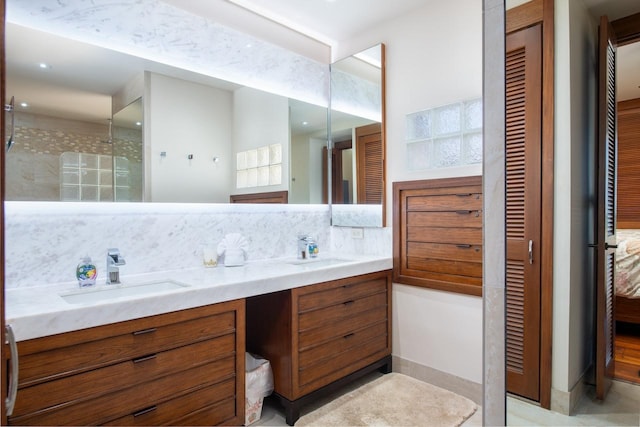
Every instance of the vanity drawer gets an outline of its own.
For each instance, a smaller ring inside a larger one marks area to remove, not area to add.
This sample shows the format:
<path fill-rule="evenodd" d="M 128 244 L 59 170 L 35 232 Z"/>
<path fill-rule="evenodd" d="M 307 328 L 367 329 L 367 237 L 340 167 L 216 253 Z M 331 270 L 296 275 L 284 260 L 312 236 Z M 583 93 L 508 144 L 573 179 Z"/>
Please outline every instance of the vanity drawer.
<path fill-rule="evenodd" d="M 351 299 L 341 303 L 320 309 L 303 313 L 299 315 L 299 330 L 302 331 L 327 325 L 351 316 L 357 315 L 374 307 L 386 307 L 387 301 L 386 288 L 378 293 L 357 299 Z"/>
<path fill-rule="evenodd" d="M 235 373 L 237 368 L 234 355 L 208 364 L 162 377 L 149 382 L 135 385 L 122 390 L 79 401 L 70 402 L 50 408 L 44 409 L 36 413 L 20 417 L 12 417 L 12 425 L 98 425 L 139 412 L 143 408 L 148 408 L 200 389 L 231 379 L 235 381 Z"/>
<path fill-rule="evenodd" d="M 373 361 L 385 355 L 388 351 L 386 334 L 372 338 L 358 346 L 354 346 L 348 349 L 307 368 L 300 369 L 298 375 L 299 379 L 300 389 L 303 390 L 308 387 L 314 389 L 332 382 L 371 363 Z"/>
<path fill-rule="evenodd" d="M 234 396 L 235 383 L 233 378 L 222 382 L 156 405 L 139 409 L 131 414 L 106 423 L 103 425 L 123 426 L 185 425 L 219 425 L 233 418 L 235 414 L 235 401 Z"/>
<path fill-rule="evenodd" d="M 14 411 L 14 416 L 19 416 L 42 409 L 70 402 L 90 399 L 97 396 L 156 379 L 166 375 L 206 364 L 225 357 L 233 356 L 235 352 L 235 336 L 231 334 L 221 337 L 157 353 L 152 353 L 128 361 L 38 384 L 20 390 Z M 221 374 L 225 376 L 233 374 L 232 370 Z"/>
<path fill-rule="evenodd" d="M 380 292 L 387 289 L 387 282 L 386 278 L 376 274 L 369 274 L 371 275 L 358 276 L 324 284 L 304 287 L 292 290 L 298 295 L 298 312 L 303 313 L 307 311 L 342 303 Z"/>
<path fill-rule="evenodd" d="M 387 320 L 387 305 L 373 308 L 361 313 L 343 319 L 330 325 L 325 325 L 321 327 L 311 329 L 299 332 L 299 351 L 303 351 L 311 347 L 319 345 L 331 339 L 349 336 L 357 330 L 361 329 L 379 322 Z"/>
<path fill-rule="evenodd" d="M 344 351 L 360 346 L 373 339 L 388 336 L 387 323 L 386 319 L 379 322 L 361 329 L 356 330 L 349 334 L 342 336 L 336 338 L 319 346 L 312 347 L 299 353 L 299 369 L 303 370 L 319 363 L 327 363 L 327 360 Z"/>
<path fill-rule="evenodd" d="M 234 312 L 226 312 L 210 316 L 186 319 L 177 323 L 165 323 L 162 315 L 158 316 L 156 322 L 142 322 L 138 329 L 134 323 L 126 322 L 130 330 L 123 334 L 99 339 L 95 335 L 94 340 L 69 346 L 48 349 L 31 354 L 19 342 L 18 349 L 20 356 L 20 370 L 19 375 L 21 388 L 40 382 L 75 374 L 111 364 L 140 357 L 169 349 L 235 332 L 236 317 Z M 62 334 L 55 339 L 67 337 L 73 343 L 75 334 L 84 335 L 84 331 Z M 118 332 L 123 328 L 117 326 L 113 328 Z M 46 343 L 49 337 L 39 339 Z M 172 315 L 166 315 L 170 319 Z"/>

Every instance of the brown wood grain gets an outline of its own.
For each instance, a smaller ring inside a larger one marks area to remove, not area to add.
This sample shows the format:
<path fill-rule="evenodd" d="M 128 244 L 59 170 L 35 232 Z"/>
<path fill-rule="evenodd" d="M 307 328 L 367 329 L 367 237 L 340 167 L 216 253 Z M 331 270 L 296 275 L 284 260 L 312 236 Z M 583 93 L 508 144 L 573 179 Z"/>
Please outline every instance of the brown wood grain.
<path fill-rule="evenodd" d="M 398 231 L 394 236 L 394 282 L 474 295 L 482 295 L 482 246 L 483 242 L 482 223 L 482 177 L 455 178 L 400 182 L 394 183 L 394 226 Z"/>
<path fill-rule="evenodd" d="M 275 192 L 270 192 L 256 193 L 246 194 L 230 195 L 230 203 L 257 203 L 288 204 L 288 191 L 277 191 Z"/>
<path fill-rule="evenodd" d="M 618 103 L 618 156 L 617 179 L 617 214 L 618 228 L 637 228 L 632 226 L 640 223 L 640 98 Z"/>
<path fill-rule="evenodd" d="M 274 369 L 275 392 L 289 401 L 295 401 L 378 361 L 391 354 L 391 271 L 383 271 L 302 287 L 267 295 L 252 297 L 247 300 L 248 349 L 264 356 L 270 360 Z"/>
<path fill-rule="evenodd" d="M 205 422 L 198 414 L 207 414 L 206 420 L 218 420 L 214 424 L 242 424 L 244 420 L 245 322 L 245 310 L 244 299 L 228 302 L 36 339 L 22 342 L 21 371 L 25 373 L 20 382 L 16 409 L 9 421 L 9 425 L 99 425 L 105 423 L 135 425 L 146 419 L 164 420 L 163 424 L 179 423 L 186 419 Z M 181 399 L 189 393 L 188 403 L 173 402 L 172 399 Z M 232 399 L 233 405 L 221 404 L 227 399 Z"/>

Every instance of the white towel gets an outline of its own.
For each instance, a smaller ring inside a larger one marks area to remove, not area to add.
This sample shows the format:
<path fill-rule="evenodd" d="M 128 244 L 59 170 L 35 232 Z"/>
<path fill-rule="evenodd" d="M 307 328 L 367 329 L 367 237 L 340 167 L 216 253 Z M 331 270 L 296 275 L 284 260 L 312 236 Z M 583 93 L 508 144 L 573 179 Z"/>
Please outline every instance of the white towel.
<path fill-rule="evenodd" d="M 225 235 L 224 239 L 219 244 L 217 250 L 219 256 L 224 256 L 224 266 L 239 266 L 243 265 L 247 257 L 248 241 L 239 233 L 232 233 Z"/>

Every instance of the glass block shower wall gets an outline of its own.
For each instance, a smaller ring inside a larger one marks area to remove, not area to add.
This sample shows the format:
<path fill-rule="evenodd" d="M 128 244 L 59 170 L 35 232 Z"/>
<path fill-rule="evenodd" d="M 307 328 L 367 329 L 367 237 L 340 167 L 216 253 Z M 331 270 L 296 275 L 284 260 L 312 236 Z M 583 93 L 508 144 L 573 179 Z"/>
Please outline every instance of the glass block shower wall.
<path fill-rule="evenodd" d="M 16 112 L 15 144 L 6 155 L 6 200 L 25 201 L 57 201 L 64 200 L 61 196 L 61 186 L 64 182 L 61 165 L 61 156 L 65 153 L 89 153 L 100 158 L 106 157 L 110 160 L 97 160 L 102 164 L 111 163 L 112 145 L 104 142 L 108 139 L 108 122 L 100 124 L 51 117 L 21 112 Z M 121 148 L 119 155 L 128 159 L 128 172 L 129 190 L 115 200 L 142 201 L 142 153 L 141 140 L 114 138 Z M 114 197 L 108 197 L 105 192 L 98 200 L 112 201 Z"/>
<path fill-rule="evenodd" d="M 413 113 L 406 116 L 406 123 L 407 165 L 409 170 L 414 171 L 482 163 L 482 99 L 478 98 Z"/>

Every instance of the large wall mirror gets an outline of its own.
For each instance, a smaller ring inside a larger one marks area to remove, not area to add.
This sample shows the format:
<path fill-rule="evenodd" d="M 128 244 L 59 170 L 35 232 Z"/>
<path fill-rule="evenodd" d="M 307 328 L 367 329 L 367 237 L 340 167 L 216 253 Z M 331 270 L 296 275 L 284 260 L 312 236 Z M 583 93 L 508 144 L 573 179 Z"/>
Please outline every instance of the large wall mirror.
<path fill-rule="evenodd" d="M 329 182 L 332 207 L 332 224 L 338 226 L 370 226 L 379 227 L 384 225 L 385 180 L 385 160 L 384 103 L 385 47 L 382 43 L 331 64 L 331 81 L 330 124 L 332 145 L 331 168 Z"/>
<path fill-rule="evenodd" d="M 331 212 L 333 225 L 383 226 L 384 182 L 371 186 L 357 174 L 376 170 L 384 180 L 384 164 L 360 166 L 357 145 L 364 129 L 379 126 L 378 161 L 384 152 L 384 46 L 378 46 L 328 66 L 215 24 L 195 21 L 186 34 L 173 34 L 170 40 L 151 31 L 165 19 L 193 19 L 182 11 L 166 4 L 155 22 L 137 22 L 135 13 L 148 13 L 143 4 L 134 6 L 142 11 L 127 9 L 127 19 L 136 22 L 136 30 L 122 29 L 110 35 L 109 18 L 80 13 L 68 15 L 68 8 L 84 8 L 83 3 L 58 4 L 49 11 L 36 10 L 28 3 L 9 2 L 6 29 L 6 96 L 15 96 L 13 144 L 6 158 L 6 200 L 69 201 L 195 202 L 228 203 L 233 195 L 245 196 L 257 193 L 288 193 L 288 203 L 334 203 L 352 210 Z M 341 150 L 341 170 L 332 172 L 326 149 L 332 137 L 342 149 L 351 137 L 352 150 Z M 229 39 L 231 46 L 211 46 L 211 32 Z M 236 80 L 237 66 L 245 67 L 245 74 Z M 72 28 L 58 25 L 66 19 L 72 19 Z M 331 124 L 326 106 L 334 104 Z M 261 76 L 275 72 L 266 85 Z M 120 16 L 117 7 L 107 12 Z M 220 57 L 226 60 L 221 66 L 215 63 Z M 215 73 L 223 69 L 225 78 Z M 334 197 L 327 196 L 331 186 Z M 181 40 L 189 40 L 188 49 Z M 111 40 L 118 45 L 111 50 Z M 336 76 L 330 83 L 330 72 Z"/>
<path fill-rule="evenodd" d="M 289 191 L 289 203 L 322 203 L 322 149 L 327 143 L 327 111 L 325 107 L 244 86 L 14 24 L 8 22 L 6 28 L 7 70 L 7 94 L 16 98 L 14 142 L 6 158 L 6 200 L 67 201 L 198 202 L 227 203 L 231 194 Z M 270 149 L 272 156 L 266 159 L 259 154 Z M 240 153 L 246 157 L 246 163 L 239 163 Z"/>

